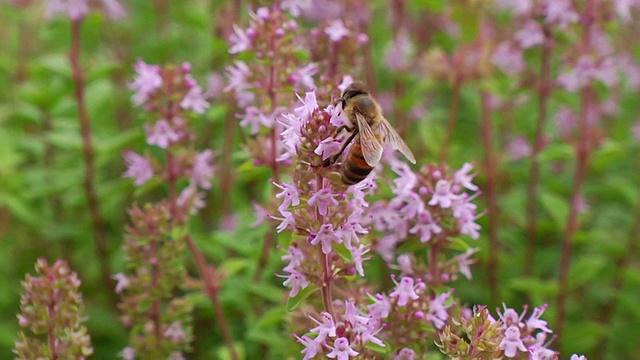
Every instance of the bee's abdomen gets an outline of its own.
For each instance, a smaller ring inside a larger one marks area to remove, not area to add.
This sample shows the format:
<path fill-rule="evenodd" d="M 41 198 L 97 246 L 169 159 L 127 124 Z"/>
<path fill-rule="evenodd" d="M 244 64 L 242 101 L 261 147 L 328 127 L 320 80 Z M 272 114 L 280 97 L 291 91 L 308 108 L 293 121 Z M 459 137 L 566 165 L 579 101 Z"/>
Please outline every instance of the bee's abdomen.
<path fill-rule="evenodd" d="M 343 184 L 350 185 L 356 184 L 365 179 L 369 175 L 373 168 L 366 163 L 362 154 L 362 149 L 358 138 L 353 144 L 345 159 L 340 171 Z"/>

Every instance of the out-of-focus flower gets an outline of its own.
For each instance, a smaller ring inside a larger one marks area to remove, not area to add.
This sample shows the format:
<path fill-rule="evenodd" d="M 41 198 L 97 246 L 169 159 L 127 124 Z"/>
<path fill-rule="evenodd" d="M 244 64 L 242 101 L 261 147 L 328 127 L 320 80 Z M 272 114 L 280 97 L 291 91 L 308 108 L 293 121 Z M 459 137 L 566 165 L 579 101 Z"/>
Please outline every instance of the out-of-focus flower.
<path fill-rule="evenodd" d="M 209 107 L 209 104 L 204 98 L 203 92 L 201 86 L 196 85 L 191 88 L 187 94 L 183 99 L 180 104 L 183 109 L 192 111 L 199 114 L 203 114 L 205 110 Z"/>
<path fill-rule="evenodd" d="M 502 42 L 496 49 L 492 55 L 491 58 L 492 63 L 503 72 L 509 75 L 514 75 L 523 71 L 526 65 L 522 56 L 522 51 L 512 46 L 507 42 Z"/>
<path fill-rule="evenodd" d="M 415 351 L 409 348 L 403 348 L 395 355 L 394 360 L 413 360 L 417 357 Z"/>
<path fill-rule="evenodd" d="M 525 22 L 523 27 L 515 33 L 514 37 L 518 42 L 520 46 L 524 49 L 528 49 L 535 46 L 540 45 L 544 43 L 544 34 L 540 25 L 535 21 L 530 19 Z"/>
<path fill-rule="evenodd" d="M 349 35 L 349 30 L 345 27 L 343 21 L 338 19 L 331 22 L 329 26 L 325 28 L 324 33 L 334 42 L 338 42 L 343 38 Z"/>
<path fill-rule="evenodd" d="M 504 9 L 510 11 L 515 15 L 519 16 L 521 15 L 525 15 L 530 12 L 533 6 L 532 0 L 497 0 L 496 4 L 499 8 Z"/>
<path fill-rule="evenodd" d="M 234 32 L 230 35 L 229 40 L 231 44 L 229 51 L 229 53 L 234 54 L 240 53 L 246 51 L 250 49 L 252 45 L 252 40 L 248 35 L 246 31 L 234 24 L 233 27 Z"/>
<path fill-rule="evenodd" d="M 46 5 L 45 12 L 45 18 L 50 19 L 56 16 L 60 15 L 64 15 L 68 16 L 71 20 L 76 21 L 83 19 L 89 12 L 89 5 L 88 0 L 49 0 Z"/>
<path fill-rule="evenodd" d="M 545 9 L 545 20 L 549 23 L 553 23 L 557 24 L 558 28 L 564 30 L 569 25 L 578 21 L 579 17 L 573 8 L 569 0 L 547 0 L 544 7 Z"/>
<path fill-rule="evenodd" d="M 385 59 L 388 67 L 392 70 L 396 71 L 405 70 L 412 65 L 409 63 L 414 52 L 414 46 L 407 32 L 400 32 L 394 39 L 387 51 Z"/>
<path fill-rule="evenodd" d="M 157 122 L 156 121 L 155 125 L 146 127 L 147 133 L 147 143 L 150 145 L 155 145 L 161 148 L 166 149 L 173 143 L 178 141 L 180 138 L 179 134 L 175 132 L 170 124 L 167 120 L 161 120 Z"/>
<path fill-rule="evenodd" d="M 187 337 L 187 336 L 180 321 L 175 321 L 168 327 L 164 330 L 163 335 L 164 337 L 169 338 L 172 342 L 177 343 L 184 341 Z"/>
<path fill-rule="evenodd" d="M 527 157 L 531 156 L 533 150 L 531 146 L 527 140 L 523 137 L 517 137 L 511 141 L 507 146 L 508 152 L 512 161 L 517 161 Z"/>
<path fill-rule="evenodd" d="M 311 8 L 312 4 L 312 0 L 282 0 L 280 3 L 280 7 L 284 10 L 288 11 L 293 17 L 297 17 L 301 15 L 305 11 Z"/>
<path fill-rule="evenodd" d="M 134 91 L 133 100 L 134 104 L 141 105 L 146 102 L 150 94 L 162 85 L 162 78 L 160 74 L 160 67 L 156 65 L 150 65 L 139 59 L 134 66 L 136 73 L 134 80 L 130 87 Z"/>
<path fill-rule="evenodd" d="M 632 128 L 632 131 L 631 131 L 633 139 L 640 142 L 640 120 L 635 122 Z"/>
<path fill-rule="evenodd" d="M 134 152 L 130 151 L 124 152 L 125 164 L 128 167 L 123 176 L 135 179 L 134 185 L 140 186 L 153 177 L 154 174 L 153 169 L 150 163 L 146 158 L 139 155 Z"/>
<path fill-rule="evenodd" d="M 212 166 L 212 162 L 214 154 L 212 150 L 205 150 L 194 157 L 193 167 L 191 171 L 191 184 L 200 186 L 203 189 L 211 189 L 211 179 L 214 174 L 214 167 Z"/>

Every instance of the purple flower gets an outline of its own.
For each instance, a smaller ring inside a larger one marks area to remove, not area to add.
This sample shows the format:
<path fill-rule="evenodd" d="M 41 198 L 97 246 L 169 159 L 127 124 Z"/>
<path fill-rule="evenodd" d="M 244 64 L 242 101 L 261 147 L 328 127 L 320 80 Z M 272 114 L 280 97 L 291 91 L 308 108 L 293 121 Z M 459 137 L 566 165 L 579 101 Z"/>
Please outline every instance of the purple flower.
<path fill-rule="evenodd" d="M 504 351 L 505 356 L 510 358 L 515 356 L 518 350 L 525 352 L 527 351 L 527 349 L 520 338 L 520 332 L 517 326 L 512 325 L 508 327 L 505 331 L 505 336 L 500 344 L 500 348 L 505 350 Z"/>
<path fill-rule="evenodd" d="M 325 254 L 329 254 L 332 250 L 332 246 L 333 242 L 342 243 L 342 240 L 338 237 L 336 235 L 332 224 L 323 224 L 320 229 L 316 234 L 312 234 L 312 238 L 310 242 L 313 245 L 322 244 L 322 252 Z"/>
<path fill-rule="evenodd" d="M 475 175 L 471 175 L 467 174 L 473 169 L 473 165 L 467 162 L 463 164 L 463 167 L 459 170 L 455 172 L 453 182 L 454 184 L 458 184 L 470 190 L 474 191 L 478 190 L 478 187 L 472 183 L 472 180 Z"/>
<path fill-rule="evenodd" d="M 186 360 L 186 359 L 182 353 L 183 352 L 178 351 L 174 351 L 168 356 L 167 360 Z"/>
<path fill-rule="evenodd" d="M 329 313 L 325 312 L 321 312 L 322 322 L 319 321 L 309 315 L 307 316 L 314 322 L 319 325 L 309 331 L 313 333 L 318 333 L 315 341 L 322 342 L 328 337 L 326 336 L 332 337 L 336 337 L 336 326 L 332 317 Z"/>
<path fill-rule="evenodd" d="M 510 155 L 511 161 L 517 161 L 527 157 L 531 156 L 533 150 L 531 146 L 527 140 L 523 137 L 519 136 L 512 140 L 507 146 L 508 151 Z"/>
<path fill-rule="evenodd" d="M 248 65 L 242 61 L 234 61 L 234 65 L 225 67 L 227 68 L 228 85 L 223 89 L 226 91 L 234 91 L 237 103 L 239 107 L 243 108 L 249 105 L 255 98 L 255 94 L 247 90 L 252 86 L 248 81 L 251 74 Z"/>
<path fill-rule="evenodd" d="M 324 29 L 325 34 L 327 34 L 331 41 L 336 42 L 340 41 L 343 38 L 349 35 L 349 31 L 344 25 L 342 21 L 338 19 L 331 22 L 329 26 Z"/>
<path fill-rule="evenodd" d="M 292 213 L 288 211 L 280 210 L 280 212 L 284 217 L 285 218 L 271 217 L 276 220 L 280 220 L 281 222 L 276 229 L 277 229 L 278 234 L 279 233 L 288 228 L 295 228 L 296 225 L 295 220 Z"/>
<path fill-rule="evenodd" d="M 553 331 L 547 327 L 547 321 L 539 319 L 540 317 L 548 305 L 545 304 L 539 307 L 535 308 L 533 312 L 530 316 L 525 322 L 528 332 L 532 332 L 537 329 L 541 330 L 547 333 L 552 333 Z"/>
<path fill-rule="evenodd" d="M 118 355 L 122 357 L 123 359 L 124 360 L 135 360 L 135 349 L 129 346 L 127 347 L 125 347 Z"/>
<path fill-rule="evenodd" d="M 306 278 L 302 272 L 294 271 L 289 274 L 287 278 L 282 284 L 287 287 L 291 287 L 291 290 L 288 297 L 294 297 L 298 294 L 300 290 L 306 288 L 309 284 Z"/>
<path fill-rule="evenodd" d="M 416 292 L 416 287 L 414 284 L 414 279 L 410 277 L 403 277 L 398 285 L 396 281 L 397 288 L 391 293 L 389 297 L 397 299 L 397 304 L 400 306 L 405 306 L 409 299 L 414 300 L 418 299 L 419 297 Z"/>
<path fill-rule="evenodd" d="M 640 3 L 636 0 L 614 0 L 614 8 L 618 16 L 621 18 L 622 22 L 628 22 L 632 19 L 631 14 L 631 7 L 640 7 Z M 572 356 L 571 360 L 574 360 Z"/>
<path fill-rule="evenodd" d="M 124 154 L 125 162 L 127 169 L 123 176 L 135 179 L 134 183 L 136 186 L 140 186 L 153 177 L 153 169 L 150 163 L 146 158 L 139 155 L 134 152 L 130 151 L 126 151 Z"/>
<path fill-rule="evenodd" d="M 126 18 L 126 11 L 118 1 L 114 0 L 101 0 L 103 8 L 108 17 L 114 20 L 120 20 Z"/>
<path fill-rule="evenodd" d="M 415 351 L 409 348 L 403 348 L 395 355 L 394 360 L 415 360 L 416 356 L 416 355 Z"/>
<path fill-rule="evenodd" d="M 153 125 L 153 127 L 147 126 L 145 127 L 147 131 L 147 143 L 150 145 L 155 145 L 161 148 L 166 149 L 173 143 L 178 141 L 180 137 L 177 132 L 173 130 L 169 122 L 165 120 L 160 120 Z"/>
<path fill-rule="evenodd" d="M 294 109 L 295 114 L 299 117 L 304 119 L 310 117 L 313 113 L 318 107 L 318 105 L 315 94 L 315 91 L 305 92 L 305 97 L 303 100 L 297 93 L 296 95 L 302 104 L 302 105 Z"/>
<path fill-rule="evenodd" d="M 334 342 L 334 347 L 329 347 L 333 350 L 330 353 L 326 354 L 327 357 L 332 358 L 336 358 L 339 360 L 347 360 L 351 357 L 357 356 L 359 353 L 352 349 L 351 348 L 348 339 L 343 337 L 339 337 Z"/>
<path fill-rule="evenodd" d="M 370 248 L 369 247 L 364 245 L 360 245 L 357 249 L 352 249 L 352 253 L 354 265 L 359 275 L 364 277 L 365 276 L 363 266 L 363 261 L 367 259 L 363 258 L 363 256 L 369 252 Z"/>
<path fill-rule="evenodd" d="M 520 315 L 513 309 L 505 307 L 507 306 L 503 302 L 504 313 L 501 313 L 498 309 L 498 314 L 503 323 L 504 328 L 506 329 L 512 325 L 518 327 L 524 326 L 524 323 L 521 322 L 525 314 L 524 312 Z"/>
<path fill-rule="evenodd" d="M 557 358 L 558 353 L 552 350 L 542 347 L 538 347 L 533 350 L 530 348 L 529 350 L 530 354 L 529 359 L 532 360 L 548 360 L 557 359 L 558 357 Z"/>
<path fill-rule="evenodd" d="M 512 46 L 507 42 L 502 42 L 496 49 L 491 57 L 491 61 L 495 66 L 508 75 L 514 75 L 523 71 L 526 66 L 522 55 L 522 51 Z"/>
<path fill-rule="evenodd" d="M 402 30 L 394 39 L 387 51 L 385 61 L 390 70 L 399 71 L 405 69 L 410 66 L 409 62 L 414 51 L 413 45 L 408 33 Z"/>
<path fill-rule="evenodd" d="M 368 310 L 369 314 L 372 318 L 376 318 L 383 319 L 388 317 L 390 313 L 392 305 L 388 297 L 382 294 L 376 294 L 374 298 L 373 297 L 374 302 L 368 306 Z"/>
<path fill-rule="evenodd" d="M 254 135 L 258 134 L 261 126 L 263 126 L 267 128 L 271 128 L 273 126 L 273 122 L 259 109 L 253 106 L 248 106 L 245 110 L 242 120 L 240 121 L 240 125 L 244 127 L 250 127 L 251 134 Z"/>
<path fill-rule="evenodd" d="M 535 21 L 530 19 L 526 21 L 522 29 L 521 29 L 515 33 L 514 37 L 518 42 L 523 49 L 528 49 L 535 46 L 543 43 L 545 38 L 540 25 Z"/>
<path fill-rule="evenodd" d="M 438 205 L 443 208 L 450 208 L 453 202 L 458 196 L 452 192 L 452 187 L 450 182 L 446 180 L 442 179 L 437 182 L 435 187 L 435 191 L 432 198 L 428 204 L 432 206 Z"/>
<path fill-rule="evenodd" d="M 181 107 L 186 110 L 191 110 L 196 113 L 203 114 L 205 110 L 209 107 L 209 104 L 204 98 L 203 92 L 201 87 L 195 84 L 189 91 L 182 100 L 180 104 Z"/>
<path fill-rule="evenodd" d="M 282 256 L 281 259 L 283 261 L 289 261 L 289 264 L 285 266 L 283 270 L 287 272 L 293 272 L 296 268 L 300 267 L 305 257 L 303 251 L 298 248 L 290 245 L 289 249 L 289 253 Z"/>
<path fill-rule="evenodd" d="M 296 206 L 300 204 L 299 193 L 297 188 L 292 184 L 282 183 L 284 184 L 280 185 L 272 181 L 272 184 L 283 191 L 277 194 L 276 193 L 276 198 L 283 198 L 281 205 L 277 208 L 281 211 L 285 210 L 291 206 Z"/>
<path fill-rule="evenodd" d="M 545 20 L 549 23 L 557 23 L 559 29 L 564 30 L 570 24 L 577 22 L 579 18 L 578 14 L 574 10 L 572 6 L 570 1 L 566 0 L 547 0 L 545 5 Z"/>
<path fill-rule="evenodd" d="M 89 12 L 89 5 L 87 0 L 49 0 L 46 5 L 45 12 L 45 18 L 50 19 L 60 14 L 67 15 L 70 19 L 75 21 L 83 19 Z"/>
<path fill-rule="evenodd" d="M 242 29 L 234 24 L 233 27 L 234 33 L 230 35 L 229 40 L 231 44 L 229 51 L 230 54 L 237 54 L 246 51 L 250 49 L 252 45 L 252 40 L 247 34 L 247 32 Z"/>
<path fill-rule="evenodd" d="M 322 216 L 326 216 L 329 211 L 329 206 L 334 206 L 338 205 L 338 200 L 335 200 L 336 194 L 331 193 L 331 189 L 320 189 L 320 191 L 317 191 L 310 197 L 308 202 L 310 206 L 318 206 L 318 211 Z"/>
<path fill-rule="evenodd" d="M 313 77 L 318 71 L 318 67 L 316 63 L 311 63 L 307 65 L 300 68 L 294 73 L 291 76 L 291 80 L 295 88 L 300 89 L 310 90 L 315 88 L 315 83 Z"/>
<path fill-rule="evenodd" d="M 470 248 L 464 253 L 456 257 L 456 261 L 458 262 L 458 269 L 467 279 L 472 280 L 472 274 L 470 269 L 470 265 L 476 262 L 476 260 L 470 257 L 481 249 L 477 248 Z"/>
<path fill-rule="evenodd" d="M 204 199 L 205 194 L 202 192 L 198 192 L 196 186 L 190 185 L 183 189 L 178 198 L 177 203 L 181 208 L 188 209 L 190 214 L 196 214 L 198 211 L 206 206 Z"/>
<path fill-rule="evenodd" d="M 360 338 L 363 344 L 370 342 L 375 344 L 381 347 L 386 347 L 385 343 L 380 339 L 376 336 L 379 332 L 383 330 L 384 325 L 381 326 L 381 320 L 374 318 L 369 318 L 365 326 L 362 330 L 360 334 Z"/>
<path fill-rule="evenodd" d="M 212 150 L 206 150 L 195 156 L 195 157 L 191 174 L 191 183 L 195 185 L 199 185 L 203 189 L 211 189 L 211 184 L 210 179 L 214 176 L 214 168 L 211 164 L 214 154 Z"/>
<path fill-rule="evenodd" d="M 420 234 L 420 241 L 424 243 L 428 242 L 435 234 L 439 234 L 442 230 L 442 229 L 432 218 L 431 214 L 425 210 L 418 215 L 418 220 L 416 224 L 409 231 L 409 233 L 414 234 Z"/>
<path fill-rule="evenodd" d="M 136 73 L 134 80 L 130 87 L 134 91 L 133 100 L 134 104 L 141 105 L 146 102 L 150 94 L 162 85 L 162 78 L 160 72 L 161 70 L 159 66 L 155 65 L 149 65 L 139 59 L 134 66 Z"/>
<path fill-rule="evenodd" d="M 322 341 L 318 341 L 317 339 L 313 339 L 306 336 L 299 337 L 294 334 L 298 342 L 298 343 L 302 344 L 305 348 L 300 352 L 305 355 L 303 360 L 308 360 L 314 358 L 318 353 L 322 352 Z"/>
<path fill-rule="evenodd" d="M 130 282 L 128 278 L 125 274 L 121 272 L 113 275 L 112 278 L 116 280 L 117 282 L 115 289 L 115 292 L 119 294 L 130 285 Z"/>
<path fill-rule="evenodd" d="M 572 353 L 570 360 L 587 360 L 587 357 L 583 355 L 573 354 Z"/>
<path fill-rule="evenodd" d="M 177 344 L 185 340 L 187 336 L 180 321 L 175 321 L 163 332 L 163 336 L 170 339 L 173 342 Z"/>
<path fill-rule="evenodd" d="M 344 75 L 341 82 L 337 87 L 341 92 L 345 90 L 349 85 L 353 84 L 354 80 L 353 79 L 350 75 Z"/>
<path fill-rule="evenodd" d="M 210 99 L 215 99 L 219 98 L 222 94 L 224 90 L 224 79 L 219 73 L 213 72 L 208 75 L 207 80 L 207 90 L 204 95 L 205 98 Z"/>
<path fill-rule="evenodd" d="M 327 159 L 341 149 L 342 142 L 331 137 L 330 137 L 321 141 L 317 148 L 315 149 L 314 153 L 322 156 L 323 161 Z"/>
<path fill-rule="evenodd" d="M 446 309 L 452 305 L 446 306 L 443 304 L 449 299 L 453 290 L 453 289 L 448 292 L 442 294 L 430 301 L 427 314 L 424 318 L 428 321 L 431 321 L 437 329 L 441 329 L 444 325 L 449 316 Z"/>
<path fill-rule="evenodd" d="M 293 17 L 297 17 L 303 12 L 311 8 L 312 4 L 312 0 L 282 0 L 280 3 L 281 10 L 282 9 L 289 12 Z"/>

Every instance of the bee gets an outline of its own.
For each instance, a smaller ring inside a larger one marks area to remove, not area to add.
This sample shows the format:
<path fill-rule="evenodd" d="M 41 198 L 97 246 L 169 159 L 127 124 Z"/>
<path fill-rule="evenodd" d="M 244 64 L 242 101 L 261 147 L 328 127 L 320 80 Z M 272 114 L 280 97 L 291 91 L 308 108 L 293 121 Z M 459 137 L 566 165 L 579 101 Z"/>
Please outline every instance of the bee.
<path fill-rule="evenodd" d="M 342 108 L 346 115 L 348 124 L 339 127 L 336 132 L 336 136 L 345 129 L 351 134 L 336 154 L 325 160 L 323 166 L 327 167 L 335 163 L 352 140 L 353 144 L 345 157 L 340 169 L 342 182 L 347 185 L 354 185 L 365 179 L 381 159 L 383 151 L 383 144 L 388 142 L 394 150 L 399 150 L 411 163 L 416 164 L 415 157 L 406 144 L 383 115 L 379 103 L 369 93 L 361 83 L 353 83 L 343 91 L 338 101 L 342 104 Z"/>

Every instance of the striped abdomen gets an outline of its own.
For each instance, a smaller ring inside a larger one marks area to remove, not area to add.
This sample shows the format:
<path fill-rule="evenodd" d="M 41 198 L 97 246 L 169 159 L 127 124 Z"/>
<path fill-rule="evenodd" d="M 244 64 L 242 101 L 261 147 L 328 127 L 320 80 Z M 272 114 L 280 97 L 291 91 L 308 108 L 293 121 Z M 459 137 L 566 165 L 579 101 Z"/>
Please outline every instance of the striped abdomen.
<path fill-rule="evenodd" d="M 362 148 L 360 142 L 360 135 L 358 134 L 354 139 L 353 143 L 341 167 L 340 171 L 342 182 L 347 185 L 353 185 L 358 183 L 363 180 L 369 175 L 373 168 L 366 162 L 362 153 Z"/>

